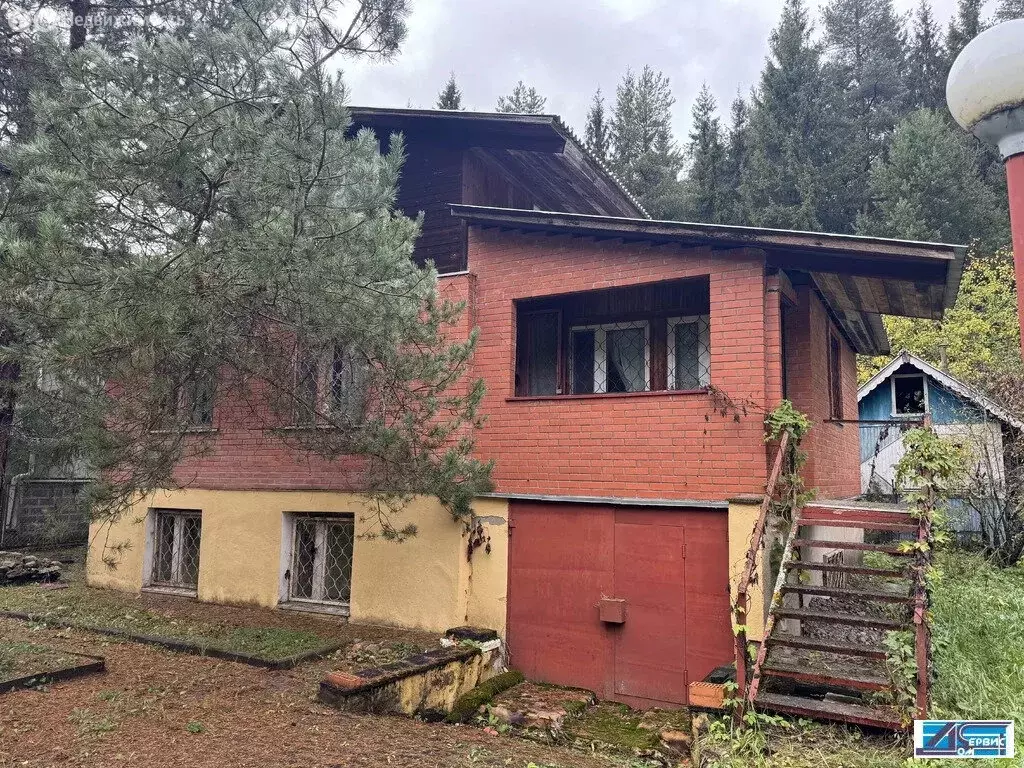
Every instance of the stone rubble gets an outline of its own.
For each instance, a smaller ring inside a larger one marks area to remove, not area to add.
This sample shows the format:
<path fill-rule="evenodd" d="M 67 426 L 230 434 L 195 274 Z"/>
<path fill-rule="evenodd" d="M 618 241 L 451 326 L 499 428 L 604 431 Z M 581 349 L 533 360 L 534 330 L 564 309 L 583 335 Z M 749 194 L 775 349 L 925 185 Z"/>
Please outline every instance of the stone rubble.
<path fill-rule="evenodd" d="M 60 579 L 61 567 L 61 562 L 18 552 L 0 551 L 0 586 L 33 582 L 52 582 Z"/>

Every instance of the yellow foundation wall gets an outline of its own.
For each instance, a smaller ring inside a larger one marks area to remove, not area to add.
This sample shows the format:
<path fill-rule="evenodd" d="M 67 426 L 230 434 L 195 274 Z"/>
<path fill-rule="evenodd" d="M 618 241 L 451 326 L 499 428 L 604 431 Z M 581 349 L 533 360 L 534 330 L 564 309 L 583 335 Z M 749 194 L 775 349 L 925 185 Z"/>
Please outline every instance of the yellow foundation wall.
<path fill-rule="evenodd" d="M 504 631 L 507 572 L 507 501 L 484 499 L 478 501 L 485 531 L 491 536 L 491 554 L 478 548 L 469 564 L 464 523 L 455 521 L 434 498 L 416 498 L 392 521 L 400 528 L 412 522 L 418 533 L 401 543 L 359 535 L 373 532 L 372 507 L 358 494 L 312 491 L 224 491 L 196 490 L 159 491 L 141 501 L 116 524 L 94 524 L 87 566 L 89 585 L 138 592 L 145 584 L 146 517 L 152 507 L 202 510 L 202 528 L 197 598 L 202 601 L 275 607 L 280 603 L 288 512 L 350 513 L 355 516 L 350 617 L 353 622 L 381 623 L 438 632 L 468 623 Z M 117 561 L 112 569 L 103 562 L 104 558 Z"/>
<path fill-rule="evenodd" d="M 760 503 L 749 503 L 730 501 L 728 515 L 728 540 L 731 597 L 734 605 L 736 600 L 738 585 L 743 573 L 754 527 L 760 512 Z M 762 640 L 765 617 L 763 583 L 764 577 L 763 556 L 757 563 L 757 581 L 749 589 L 749 605 L 746 622 L 748 639 L 754 641 Z"/>

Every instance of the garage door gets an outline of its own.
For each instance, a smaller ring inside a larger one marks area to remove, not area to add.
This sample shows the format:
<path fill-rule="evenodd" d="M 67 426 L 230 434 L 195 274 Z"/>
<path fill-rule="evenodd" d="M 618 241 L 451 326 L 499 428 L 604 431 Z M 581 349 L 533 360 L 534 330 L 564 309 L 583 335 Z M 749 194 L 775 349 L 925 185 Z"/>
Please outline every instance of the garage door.
<path fill-rule="evenodd" d="M 586 688 L 603 697 L 639 706 L 686 705 L 688 681 L 701 679 L 713 669 L 733 659 L 728 590 L 727 514 L 723 511 L 530 502 L 512 502 L 507 635 L 512 665 L 533 680 Z M 625 619 L 620 624 L 602 620 L 602 599 L 625 601 Z"/>

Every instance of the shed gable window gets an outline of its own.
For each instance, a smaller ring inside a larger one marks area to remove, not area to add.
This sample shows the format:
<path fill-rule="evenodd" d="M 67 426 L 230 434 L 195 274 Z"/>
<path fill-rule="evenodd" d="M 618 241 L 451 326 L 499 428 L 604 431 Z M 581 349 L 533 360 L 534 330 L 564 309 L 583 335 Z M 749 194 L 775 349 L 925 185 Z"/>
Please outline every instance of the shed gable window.
<path fill-rule="evenodd" d="M 519 396 L 588 395 L 635 393 L 651 391 L 689 391 L 709 387 L 711 362 L 709 300 L 709 284 L 706 277 L 608 290 L 594 291 L 517 302 L 515 394 Z"/>
<path fill-rule="evenodd" d="M 923 374 L 912 374 L 910 375 L 894 375 L 891 380 L 893 409 L 894 415 L 923 415 L 927 410 L 928 399 L 927 394 L 927 384 Z"/>

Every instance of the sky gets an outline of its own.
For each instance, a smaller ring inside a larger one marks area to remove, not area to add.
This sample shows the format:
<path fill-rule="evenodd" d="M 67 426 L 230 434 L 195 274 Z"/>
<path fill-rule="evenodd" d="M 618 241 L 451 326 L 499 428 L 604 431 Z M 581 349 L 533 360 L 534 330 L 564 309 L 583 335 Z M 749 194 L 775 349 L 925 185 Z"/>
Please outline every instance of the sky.
<path fill-rule="evenodd" d="M 628 67 L 637 70 L 648 64 L 669 76 L 676 102 L 673 114 L 676 137 L 682 144 L 689 126 L 690 109 L 703 82 L 707 82 L 725 115 L 739 88 L 745 95 L 758 79 L 767 51 L 769 33 L 779 19 L 784 0 L 410 0 L 409 37 L 393 62 L 356 61 L 343 66 L 353 105 L 431 108 L 450 71 L 454 71 L 467 108 L 491 112 L 498 97 L 510 92 L 519 78 L 548 98 L 546 112 L 560 115 L 582 135 L 585 116 L 594 92 L 599 86 L 609 102 L 614 99 L 615 87 Z M 955 8 L 956 0 L 931 0 L 937 17 L 945 24 Z M 918 0 L 895 0 L 899 11 L 910 12 Z"/>

